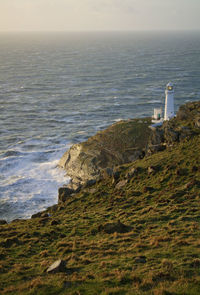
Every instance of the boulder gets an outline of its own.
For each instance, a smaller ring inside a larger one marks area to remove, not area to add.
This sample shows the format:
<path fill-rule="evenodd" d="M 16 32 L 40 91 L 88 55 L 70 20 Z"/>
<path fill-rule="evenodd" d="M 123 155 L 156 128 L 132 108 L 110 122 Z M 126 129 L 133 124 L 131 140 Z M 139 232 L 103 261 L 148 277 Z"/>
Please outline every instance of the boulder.
<path fill-rule="evenodd" d="M 60 187 L 58 190 L 58 200 L 59 204 L 61 202 L 65 202 L 68 198 L 69 197 L 75 192 L 73 189 L 66 187 Z"/>
<path fill-rule="evenodd" d="M 119 190 L 123 188 L 127 183 L 128 182 L 127 179 L 123 179 L 125 180 L 122 180 L 116 184 L 115 188 Z"/>
<path fill-rule="evenodd" d="M 98 231 L 102 231 L 108 234 L 111 234 L 116 232 L 119 233 L 126 233 L 130 231 L 131 231 L 131 227 L 125 225 L 119 221 L 117 222 L 109 223 L 103 224 L 105 225 L 101 225 L 98 227 Z"/>
<path fill-rule="evenodd" d="M 94 179 L 90 179 L 85 183 L 84 188 L 88 188 L 96 184 L 96 180 Z"/>
<path fill-rule="evenodd" d="M 61 260 L 58 260 L 54 262 L 46 271 L 48 273 L 56 273 L 65 271 L 65 265 L 66 265 L 65 261 Z"/>

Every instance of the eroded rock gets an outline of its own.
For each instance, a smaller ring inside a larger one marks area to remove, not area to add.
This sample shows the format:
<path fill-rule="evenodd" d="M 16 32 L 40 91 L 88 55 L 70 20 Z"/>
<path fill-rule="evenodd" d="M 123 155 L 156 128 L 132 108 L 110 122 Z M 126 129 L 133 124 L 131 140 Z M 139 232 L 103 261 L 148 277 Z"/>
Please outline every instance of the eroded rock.
<path fill-rule="evenodd" d="M 73 145 L 63 156 L 59 162 L 59 166 L 65 169 L 67 173 L 72 179 L 72 183 L 77 182 L 77 178 L 81 185 L 84 185 L 88 180 L 93 179 L 97 180 L 103 176 L 101 171 L 104 171 L 104 177 L 114 177 L 113 168 L 120 165 L 134 161 L 144 156 L 144 153 L 151 131 L 148 127 L 151 121 L 152 120 L 146 118 L 140 120 L 136 119 L 118 122 L 112 125 L 105 130 L 98 132 L 95 136 L 91 137 L 85 142 Z"/>
<path fill-rule="evenodd" d="M 190 102 L 180 107 L 176 117 L 164 122 L 163 125 L 152 128 L 150 118 L 121 121 L 108 127 L 106 130 L 98 132 L 95 136 L 91 137 L 86 141 L 72 146 L 63 156 L 59 162 L 59 166 L 65 169 L 68 175 L 73 180 L 67 187 L 77 192 L 83 186 L 88 185 L 88 181 L 108 178 L 112 176 L 112 184 L 115 185 L 120 178 L 120 172 L 115 172 L 116 167 L 132 162 L 147 155 L 162 151 L 175 143 L 193 136 L 199 134 L 200 118 L 200 102 Z M 64 203 L 71 194 L 70 192 L 65 193 L 62 192 L 58 200 Z M 129 171 L 126 177 L 130 180 L 136 173 L 136 171 Z M 147 174 L 154 173 L 151 168 Z"/>

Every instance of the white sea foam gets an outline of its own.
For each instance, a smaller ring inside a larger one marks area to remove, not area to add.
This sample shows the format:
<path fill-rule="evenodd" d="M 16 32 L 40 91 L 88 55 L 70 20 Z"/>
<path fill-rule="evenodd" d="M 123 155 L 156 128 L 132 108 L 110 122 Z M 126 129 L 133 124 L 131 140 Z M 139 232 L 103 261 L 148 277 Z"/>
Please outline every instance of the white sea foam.
<path fill-rule="evenodd" d="M 118 118 L 113 121 L 115 122 L 119 122 L 123 120 L 123 118 Z"/>
<path fill-rule="evenodd" d="M 0 210 L 0 217 L 9 220 L 13 218 L 27 218 L 37 211 L 43 210 L 49 206 L 57 203 L 57 194 L 58 188 L 69 181 L 69 178 L 65 176 L 65 172 L 57 167 L 58 161 L 63 151 L 61 152 L 55 152 L 50 156 L 48 160 L 41 163 L 33 162 L 34 155 L 36 152 L 32 153 L 28 153 L 23 157 L 8 157 L 0 160 L 7 166 L 12 165 L 12 169 L 8 169 L 5 173 L 6 178 L 0 181 L 1 188 L 0 195 L 0 205 L 4 208 L 9 206 L 9 208 L 15 207 L 15 211 L 10 214 L 8 212 Z M 24 205 L 26 209 L 24 211 Z"/>
<path fill-rule="evenodd" d="M 166 83 L 170 80 L 177 84 L 175 98 L 176 108 L 186 100 L 199 100 L 199 91 L 200 60 L 198 56 L 200 44 L 200 36 L 179 36 L 175 38 L 169 35 L 166 43 L 166 35 L 151 36 L 147 37 L 132 33 L 124 35 L 110 34 L 105 40 L 97 34 L 92 38 L 86 34 L 83 39 L 73 35 L 55 35 L 44 40 L 38 35 L 24 37 L 19 35 L 15 39 L 11 36 L 0 36 L 0 65 L 2 70 L 0 89 L 0 217 L 10 220 L 17 217 L 26 217 L 57 202 L 57 188 L 68 180 L 64 178 L 64 173 L 56 168 L 56 162 L 68 147 L 64 144 L 68 142 L 74 143 L 81 141 L 119 120 L 147 116 L 152 116 L 154 105 L 160 105 L 164 103 L 164 90 Z M 191 48 L 191 44 L 195 44 L 196 48 Z"/>

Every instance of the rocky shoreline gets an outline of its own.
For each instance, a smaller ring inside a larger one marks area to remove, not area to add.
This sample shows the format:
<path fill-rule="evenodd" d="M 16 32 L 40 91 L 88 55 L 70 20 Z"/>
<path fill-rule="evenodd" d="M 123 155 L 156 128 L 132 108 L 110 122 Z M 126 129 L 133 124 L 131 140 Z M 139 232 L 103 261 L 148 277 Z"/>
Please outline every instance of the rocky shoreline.
<path fill-rule="evenodd" d="M 82 187 L 88 187 L 94 184 L 101 179 L 107 176 L 111 176 L 116 179 L 118 166 L 129 163 L 163 150 L 172 145 L 185 139 L 196 135 L 200 126 L 200 102 L 189 102 L 179 108 L 176 117 L 169 121 L 165 121 L 162 126 L 151 127 L 151 118 L 136 119 L 132 119 L 125 121 L 121 121 L 112 125 L 105 130 L 98 132 L 95 136 L 91 137 L 86 141 L 82 143 L 75 144 L 68 150 L 64 154 L 59 162 L 58 166 L 64 169 L 71 180 L 68 185 L 59 188 L 58 199 L 59 202 L 65 202 L 67 198 L 75 193 L 79 192 Z"/>
<path fill-rule="evenodd" d="M 162 126 L 152 127 L 151 118 L 130 119 L 126 121 L 120 121 L 110 126 L 106 129 L 89 138 L 87 141 L 73 145 L 70 149 L 65 152 L 59 162 L 58 167 L 64 169 L 71 179 L 69 184 L 64 185 L 58 189 L 58 203 L 48 208 L 44 211 L 33 214 L 31 218 L 48 218 L 50 212 L 56 211 L 59 204 L 63 204 L 81 191 L 89 188 L 107 178 L 112 179 L 111 182 L 115 184 L 118 189 L 124 186 L 133 175 L 136 175 L 138 171 L 134 167 L 126 176 L 126 180 L 120 181 L 121 168 L 125 164 L 131 163 L 135 161 L 167 149 L 180 142 L 185 140 L 189 140 L 193 137 L 200 134 L 200 101 L 192 102 L 181 105 L 176 115 L 173 119 L 164 122 Z M 150 174 L 156 172 L 156 167 L 149 166 L 147 172 Z M 8 223 L 4 220 L 0 220 L 0 226 Z M 15 219 L 11 222 L 19 221 Z"/>
<path fill-rule="evenodd" d="M 194 102 L 180 107 L 176 117 L 157 128 L 149 128 L 148 119 L 123 121 L 113 125 L 80 145 L 86 147 L 100 147 L 100 139 L 104 149 L 108 149 L 110 153 L 95 174 L 90 177 L 85 177 L 78 188 L 79 192 L 67 186 L 59 189 L 59 203 L 33 215 L 31 219 L 24 220 L 20 219 L 14 220 L 8 224 L 4 221 L 0 221 L 0 286 L 1 294 L 118 294 L 193 294 L 200 294 L 200 280 L 199 276 L 200 258 L 199 250 L 200 246 L 200 148 L 200 102 Z M 143 128 L 148 136 L 141 136 L 137 128 Z M 95 172 L 96 161 L 90 165 Z M 87 165 L 83 165 L 84 171 L 88 172 Z M 97 149 L 97 159 L 102 156 Z M 77 161 L 87 156 L 82 154 Z M 70 158 L 68 164 L 72 162 Z"/>

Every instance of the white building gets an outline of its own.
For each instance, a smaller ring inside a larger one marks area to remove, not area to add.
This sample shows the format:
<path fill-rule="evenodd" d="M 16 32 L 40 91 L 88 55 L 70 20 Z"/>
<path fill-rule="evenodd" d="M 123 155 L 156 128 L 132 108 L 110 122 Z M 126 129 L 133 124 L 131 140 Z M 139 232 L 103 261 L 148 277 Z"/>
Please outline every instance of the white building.
<path fill-rule="evenodd" d="M 156 120 L 160 120 L 162 117 L 162 108 L 155 108 L 154 111 L 153 119 Z"/>
<path fill-rule="evenodd" d="M 152 123 L 156 123 L 153 125 L 162 125 L 163 121 L 169 120 L 175 116 L 174 109 L 174 87 L 172 83 L 170 82 L 169 82 L 166 87 L 165 94 L 165 104 L 164 117 L 163 119 L 162 112 L 162 108 L 156 108 L 154 109 L 154 113 L 152 121 Z"/>
<path fill-rule="evenodd" d="M 172 83 L 171 82 L 167 84 L 165 92 L 165 107 L 164 120 L 168 120 L 174 117 L 175 116 L 174 111 L 174 87 Z"/>

